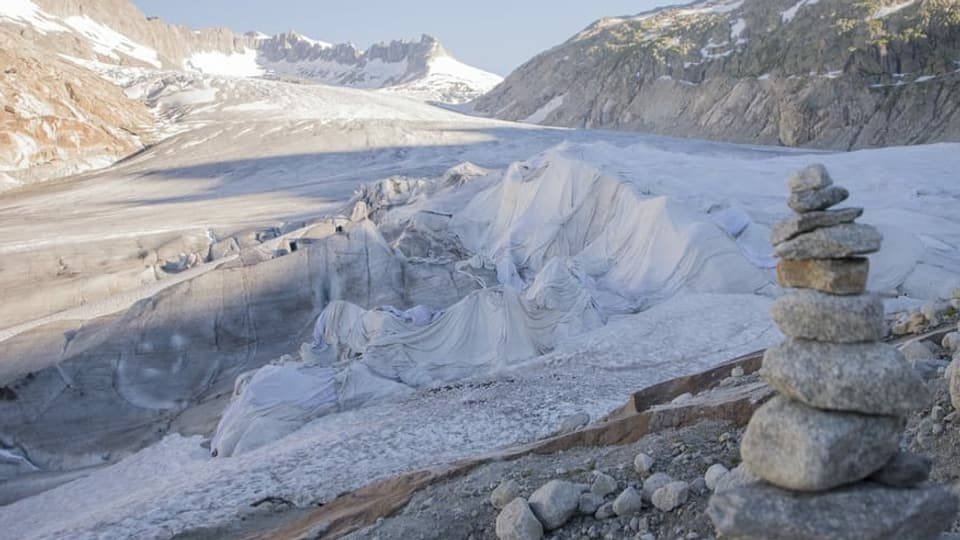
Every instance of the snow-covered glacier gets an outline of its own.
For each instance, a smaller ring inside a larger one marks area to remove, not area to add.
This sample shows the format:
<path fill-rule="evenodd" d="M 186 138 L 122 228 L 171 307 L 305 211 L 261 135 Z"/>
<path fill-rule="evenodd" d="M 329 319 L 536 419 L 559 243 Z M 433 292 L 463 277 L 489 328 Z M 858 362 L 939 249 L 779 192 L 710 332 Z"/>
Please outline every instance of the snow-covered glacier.
<path fill-rule="evenodd" d="M 130 91 L 148 94 L 170 130 L 169 138 L 111 169 L 0 199 L 0 250 L 11 269 L 28 270 L 47 287 L 47 304 L 32 302 L 29 289 L 9 301 L 33 316 L 15 320 L 13 310 L 2 312 L 0 383 L 15 391 L 17 400 L 0 402 L 3 442 L 3 497 L 29 496 L 0 509 L 7 532 L 18 538 L 166 537 L 235 521 L 249 503 L 270 494 L 306 507 L 386 476 L 545 436 L 573 413 L 598 418 L 620 405 L 630 391 L 761 348 L 779 338 L 766 313 L 774 293 L 768 226 L 786 214 L 784 182 L 792 171 L 822 161 L 888 239 L 872 260 L 873 288 L 899 303 L 941 296 L 958 284 L 957 144 L 839 153 L 806 152 L 604 132 L 548 129 L 473 118 L 381 93 L 259 80 L 120 72 Z M 8 209 L 33 207 L 29 228 Z M 51 256 L 58 273 L 45 274 Z"/>

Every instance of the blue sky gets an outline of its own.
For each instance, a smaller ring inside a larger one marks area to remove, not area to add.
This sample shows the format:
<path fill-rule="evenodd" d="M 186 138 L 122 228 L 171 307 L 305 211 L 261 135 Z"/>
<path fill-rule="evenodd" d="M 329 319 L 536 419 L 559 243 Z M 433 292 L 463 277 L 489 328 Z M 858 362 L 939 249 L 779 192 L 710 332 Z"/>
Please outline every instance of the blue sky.
<path fill-rule="evenodd" d="M 169 22 L 194 27 L 224 26 L 242 32 L 256 29 L 270 34 L 294 29 L 310 37 L 330 42 L 352 42 L 362 47 L 396 38 L 416 38 L 423 33 L 434 35 L 461 61 L 504 75 L 538 53 L 562 42 L 600 17 L 633 14 L 664 4 L 686 3 L 690 0 L 600 0 L 569 2 L 550 0 L 475 0 L 468 2 L 447 0 L 132 0 L 147 16 L 159 16 Z"/>

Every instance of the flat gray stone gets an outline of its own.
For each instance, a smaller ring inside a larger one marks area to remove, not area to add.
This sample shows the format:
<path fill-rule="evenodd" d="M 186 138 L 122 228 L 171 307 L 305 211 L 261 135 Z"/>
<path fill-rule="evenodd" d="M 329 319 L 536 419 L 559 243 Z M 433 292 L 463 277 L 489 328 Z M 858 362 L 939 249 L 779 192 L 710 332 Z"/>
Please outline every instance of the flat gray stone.
<path fill-rule="evenodd" d="M 529 507 L 527 501 L 522 498 L 516 498 L 505 506 L 496 519 L 495 529 L 498 540 L 540 540 L 543 536 L 543 530 L 542 526 Z"/>
<path fill-rule="evenodd" d="M 562 526 L 577 512 L 580 500 L 581 490 L 578 486 L 570 482 L 559 480 L 552 480 L 538 489 L 530 496 L 529 505 L 534 514 L 544 526 L 548 530 L 556 529 Z"/>
<path fill-rule="evenodd" d="M 846 200 L 849 196 L 849 191 L 844 188 L 837 186 L 829 186 L 824 188 L 804 191 L 791 194 L 787 202 L 788 206 L 797 213 L 801 213 L 824 210 Z"/>
<path fill-rule="evenodd" d="M 818 410 L 778 395 L 757 410 L 746 428 L 741 444 L 741 456 L 746 467 L 763 480 L 780 487 L 801 491 L 821 491 L 862 480 L 883 467 L 897 451 L 903 423 L 898 417 L 872 416 L 855 413 Z"/>
<path fill-rule="evenodd" d="M 901 489 L 882 486 L 870 481 L 823 493 L 807 494 L 792 492 L 761 484 L 750 485 L 716 493 L 709 501 L 707 513 L 720 535 L 726 540 L 934 540 L 952 523 L 957 510 L 958 499 L 950 490 L 939 486 L 927 486 L 915 489 Z"/>
<path fill-rule="evenodd" d="M 788 219 L 774 224 L 771 231 L 771 244 L 776 245 L 791 239 L 803 233 L 824 227 L 828 227 L 847 223 L 851 223 L 863 214 L 863 208 L 847 208 L 841 209 L 809 212 L 795 215 Z"/>
<path fill-rule="evenodd" d="M 876 295 L 847 296 L 837 296 L 810 290 L 796 290 L 777 299 L 771 307 L 771 317 L 783 333 L 789 337 L 836 343 L 851 343 L 879 341 L 885 334 L 883 302 Z"/>
<path fill-rule="evenodd" d="M 765 351 L 761 377 L 783 395 L 820 409 L 858 412 L 877 415 L 906 416 L 928 405 L 931 398 L 928 388 L 896 348 L 882 343 L 838 344 L 805 340 L 789 339 Z"/>
<path fill-rule="evenodd" d="M 816 259 L 847 258 L 876 252 L 881 248 L 882 236 L 876 228 L 870 225 L 854 223 L 847 223 L 829 227 L 821 228 L 801 234 L 790 240 L 777 244 L 774 248 L 774 256 L 793 260 Z"/>
<path fill-rule="evenodd" d="M 823 164 L 813 164 L 793 174 L 788 181 L 788 189 L 793 193 L 825 188 L 833 185 L 833 181 L 826 168 Z"/>
<path fill-rule="evenodd" d="M 929 457 L 909 452 L 900 452 L 894 455 L 883 468 L 870 476 L 870 480 L 889 486 L 906 488 L 918 486 L 928 480 L 932 467 L 932 461 Z"/>

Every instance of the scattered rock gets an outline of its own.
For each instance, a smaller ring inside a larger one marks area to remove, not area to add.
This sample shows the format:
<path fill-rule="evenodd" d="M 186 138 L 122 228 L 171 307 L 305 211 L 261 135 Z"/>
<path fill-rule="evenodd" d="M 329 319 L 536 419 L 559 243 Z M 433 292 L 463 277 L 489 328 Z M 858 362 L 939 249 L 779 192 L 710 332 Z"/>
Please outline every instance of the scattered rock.
<path fill-rule="evenodd" d="M 784 259 L 800 260 L 805 259 L 840 259 L 873 253 L 879 250 L 882 242 L 882 235 L 872 226 L 863 224 L 852 223 L 817 229 L 800 235 L 792 239 L 774 246 L 774 255 Z"/>
<path fill-rule="evenodd" d="M 609 475 L 602 473 L 598 473 L 595 478 L 590 488 L 591 493 L 595 494 L 601 497 L 604 497 L 616 491 L 618 486 L 616 479 Z"/>
<path fill-rule="evenodd" d="M 718 479 L 714 492 L 724 491 L 754 484 L 761 482 L 760 478 L 755 475 L 745 465 L 741 464 L 731 470 L 728 474 L 722 476 Z"/>
<path fill-rule="evenodd" d="M 849 197 L 849 191 L 844 188 L 837 186 L 829 186 L 824 188 L 793 193 L 790 196 L 787 203 L 788 207 L 798 213 L 803 213 L 824 210 L 842 202 Z"/>
<path fill-rule="evenodd" d="M 558 434 L 564 434 L 576 431 L 588 425 L 590 421 L 590 415 L 586 413 L 578 413 L 565 418 L 560 424 L 555 433 Z"/>
<path fill-rule="evenodd" d="M 494 508 L 499 509 L 503 509 L 516 498 L 520 496 L 520 487 L 518 483 L 511 478 L 502 482 L 491 492 L 490 501 Z"/>
<path fill-rule="evenodd" d="M 925 342 L 917 340 L 912 340 L 900 346 L 899 350 L 907 361 L 913 363 L 917 361 L 937 360 L 937 356 Z"/>
<path fill-rule="evenodd" d="M 833 185 L 833 181 L 826 168 L 823 164 L 813 164 L 802 169 L 791 176 L 788 181 L 788 186 L 791 193 L 796 193 L 826 188 Z"/>
<path fill-rule="evenodd" d="M 804 213 L 794 215 L 788 219 L 774 224 L 771 233 L 771 245 L 777 245 L 789 240 L 803 233 L 808 232 L 824 227 L 829 227 L 846 223 L 851 223 L 863 214 L 863 208 L 847 208 L 843 209 Z"/>
<path fill-rule="evenodd" d="M 883 304 L 879 297 L 872 295 L 850 297 L 836 296 L 809 290 L 797 290 L 777 299 L 771 309 L 771 316 L 783 333 L 790 337 L 837 343 L 850 343 L 878 341 L 884 336 Z"/>
<path fill-rule="evenodd" d="M 529 502 L 530 508 L 547 530 L 552 530 L 561 527 L 575 514 L 578 509 L 581 491 L 577 486 L 570 482 L 559 480 L 552 480 L 532 493 Z"/>
<path fill-rule="evenodd" d="M 871 480 L 889 486 L 907 488 L 919 485 L 928 480 L 932 467 L 932 460 L 925 456 L 909 452 L 899 452 L 881 469 L 869 477 Z"/>
<path fill-rule="evenodd" d="M 644 453 L 639 453 L 634 460 L 634 470 L 643 478 L 650 475 L 655 461 L 652 457 Z"/>
<path fill-rule="evenodd" d="M 820 409 L 860 412 L 866 414 L 905 416 L 929 404 L 930 393 L 926 385 L 913 371 L 897 348 L 881 343 L 839 344 L 789 339 L 765 351 L 761 376 L 774 388 L 788 397 Z"/>
<path fill-rule="evenodd" d="M 939 325 L 951 308 L 950 302 L 945 300 L 932 300 L 923 306 L 920 311 L 926 318 L 929 324 L 933 326 Z"/>
<path fill-rule="evenodd" d="M 615 511 L 612 503 L 605 503 L 600 507 L 594 515 L 595 519 L 602 520 L 609 519 L 617 515 Z"/>
<path fill-rule="evenodd" d="M 865 415 L 856 413 L 821 411 L 777 395 L 756 411 L 744 434 L 741 447 L 743 461 L 755 475 L 777 486 L 800 491 L 820 491 L 861 480 L 881 468 L 897 451 L 903 422 L 895 417 Z"/>
<path fill-rule="evenodd" d="M 891 488 L 872 483 L 861 483 L 824 493 L 798 494 L 766 485 L 752 485 L 716 493 L 710 501 L 707 512 L 722 537 L 743 540 L 815 540 L 848 538 L 869 539 L 934 539 L 952 523 L 958 502 L 957 497 L 947 489 L 937 486 L 909 489 Z"/>
<path fill-rule="evenodd" d="M 673 481 L 673 478 L 664 473 L 655 473 L 645 480 L 642 488 L 643 498 L 648 501 L 651 501 L 653 493 L 657 490 Z"/>
<path fill-rule="evenodd" d="M 942 348 L 950 353 L 960 351 L 960 332 L 951 332 L 946 335 L 943 339 L 941 343 Z"/>
<path fill-rule="evenodd" d="M 522 498 L 516 498 L 506 505 L 497 517 L 495 527 L 497 538 L 501 540 L 540 540 L 543 536 L 543 527 L 532 511 L 526 500 Z"/>
<path fill-rule="evenodd" d="M 731 472 L 721 464 L 717 463 L 710 466 L 705 473 L 704 478 L 707 488 L 711 490 L 711 491 L 716 490 L 718 484 L 724 477 Z"/>
<path fill-rule="evenodd" d="M 921 312 L 915 312 L 910 314 L 907 321 L 907 334 L 918 334 L 924 331 L 927 325 L 927 319 Z"/>
<path fill-rule="evenodd" d="M 778 263 L 777 270 L 778 280 L 781 287 L 814 289 L 823 292 L 840 295 L 849 295 L 860 294 L 865 291 L 869 269 L 869 260 L 865 258 L 852 258 L 850 259 L 818 259 L 796 260 L 783 259 Z"/>
<path fill-rule="evenodd" d="M 955 410 L 960 410 L 960 369 L 957 369 L 956 363 L 959 361 L 955 358 L 951 364 L 955 367 L 951 370 L 951 375 L 949 379 L 949 392 L 951 399 L 951 403 Z"/>
<path fill-rule="evenodd" d="M 689 485 L 685 482 L 679 481 L 675 481 L 667 484 L 654 492 L 651 499 L 655 507 L 664 512 L 669 512 L 686 502 L 688 494 Z"/>
<path fill-rule="evenodd" d="M 643 497 L 632 487 L 628 487 L 613 501 L 612 508 L 615 514 L 620 517 L 634 515 L 641 511 L 643 503 Z"/>
<path fill-rule="evenodd" d="M 591 493 L 585 493 L 580 496 L 578 507 L 578 512 L 585 515 L 594 515 L 604 503 L 604 497 Z"/>

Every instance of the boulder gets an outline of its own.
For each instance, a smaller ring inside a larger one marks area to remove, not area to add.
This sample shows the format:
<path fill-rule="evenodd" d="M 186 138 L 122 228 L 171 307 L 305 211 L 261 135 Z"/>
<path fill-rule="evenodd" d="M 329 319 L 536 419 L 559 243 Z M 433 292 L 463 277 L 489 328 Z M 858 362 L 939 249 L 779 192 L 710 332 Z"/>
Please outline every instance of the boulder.
<path fill-rule="evenodd" d="M 774 256 L 793 260 L 812 259 L 848 258 L 876 252 L 881 248 L 882 236 L 876 228 L 865 224 L 849 223 L 814 230 L 797 236 L 774 247 Z"/>
<path fill-rule="evenodd" d="M 870 476 L 870 480 L 889 486 L 906 488 L 918 486 L 928 479 L 932 468 L 932 460 L 928 457 L 913 453 L 900 451 L 896 454 L 878 471 Z"/>
<path fill-rule="evenodd" d="M 496 519 L 495 529 L 497 538 L 501 540 L 540 540 L 543 536 L 543 527 L 531 510 L 526 500 L 522 498 L 516 498 L 505 506 Z"/>
<path fill-rule="evenodd" d="M 790 337 L 835 343 L 852 343 L 878 341 L 885 335 L 883 302 L 875 295 L 852 296 L 834 296 L 810 290 L 796 290 L 779 298 L 771 306 L 771 317 L 783 333 Z"/>
<path fill-rule="evenodd" d="M 614 501 L 612 507 L 616 515 L 621 517 L 638 514 L 641 510 L 643 505 L 643 497 L 632 487 L 627 487 Z"/>
<path fill-rule="evenodd" d="M 706 487 L 712 491 L 716 490 L 718 484 L 724 477 L 731 472 L 721 464 L 712 464 L 707 470 L 704 476 Z"/>
<path fill-rule="evenodd" d="M 599 520 L 603 520 L 611 518 L 617 515 L 614 510 L 612 503 L 605 503 L 599 507 L 594 515 L 595 519 Z"/>
<path fill-rule="evenodd" d="M 534 514 L 544 526 L 548 530 L 556 529 L 562 526 L 576 513 L 579 506 L 581 491 L 579 487 L 570 482 L 559 480 L 552 480 L 532 493 L 529 501 L 529 505 Z"/>
<path fill-rule="evenodd" d="M 952 522 L 958 506 L 957 496 L 941 486 L 930 486 L 914 489 L 891 488 L 870 482 L 865 482 L 824 493 L 809 494 L 792 492 L 760 483 L 715 493 L 708 503 L 707 513 L 722 538 L 734 540 L 818 540 L 831 539 L 884 540 L 935 540 Z"/>
<path fill-rule="evenodd" d="M 935 326 L 940 324 L 940 323 L 952 309 L 950 301 L 946 300 L 933 300 L 928 302 L 921 308 L 921 312 L 926 318 L 930 325 Z"/>
<path fill-rule="evenodd" d="M 590 487 L 591 492 L 601 497 L 614 493 L 617 489 L 618 485 L 617 481 L 611 476 L 604 473 L 598 473 Z"/>
<path fill-rule="evenodd" d="M 753 474 L 743 463 L 734 468 L 727 474 L 720 476 L 717 480 L 714 492 L 718 492 L 754 484 L 761 482 L 760 478 Z"/>
<path fill-rule="evenodd" d="M 849 196 L 849 191 L 844 188 L 837 186 L 829 186 L 824 188 L 792 193 L 789 198 L 787 204 L 791 209 L 798 213 L 824 210 L 846 200 Z"/>
<path fill-rule="evenodd" d="M 955 368 L 950 370 L 951 374 L 949 381 L 949 391 L 951 399 L 951 403 L 955 410 L 960 410 L 960 369 L 957 369 L 956 365 L 960 357 L 956 357 L 951 363 Z"/>
<path fill-rule="evenodd" d="M 865 258 L 851 258 L 849 259 L 816 259 L 798 260 L 782 259 L 777 266 L 777 274 L 779 285 L 785 288 L 799 288 L 812 289 L 837 295 L 850 295 L 861 294 L 866 290 L 869 268 L 869 261 Z"/>
<path fill-rule="evenodd" d="M 674 481 L 660 488 L 654 492 L 651 498 L 653 505 L 660 510 L 664 512 L 669 512 L 682 505 L 687 501 L 689 488 L 688 483 L 681 481 Z"/>
<path fill-rule="evenodd" d="M 585 493 L 580 496 L 578 507 L 578 512 L 585 515 L 594 515 L 600 507 L 604 504 L 604 498 L 592 493 Z"/>
<path fill-rule="evenodd" d="M 946 335 L 941 342 L 941 345 L 944 350 L 952 353 L 955 352 L 960 351 L 960 332 L 951 332 Z"/>
<path fill-rule="evenodd" d="M 778 395 L 759 408 L 746 428 L 741 445 L 741 453 L 744 464 L 758 477 L 779 487 L 801 491 L 821 491 L 862 480 L 883 467 L 898 450 L 899 436 L 904 424 L 900 418 L 884 416 L 870 416 L 857 413 L 818 410 Z"/>
<path fill-rule="evenodd" d="M 639 453 L 634 460 L 634 470 L 643 478 L 650 475 L 655 461 L 652 457 L 644 453 Z"/>
<path fill-rule="evenodd" d="M 819 211 L 797 214 L 783 221 L 775 223 L 771 230 L 771 245 L 777 245 L 793 238 L 800 234 L 824 227 L 830 227 L 836 225 L 853 222 L 863 214 L 863 208 L 847 208 L 843 209 Z"/>
<path fill-rule="evenodd" d="M 928 388 L 896 348 L 882 343 L 838 344 L 805 340 L 789 339 L 766 350 L 760 376 L 783 395 L 816 408 L 893 416 L 905 416 L 928 405 L 931 398 Z"/>
<path fill-rule="evenodd" d="M 520 496 L 520 487 L 518 483 L 511 478 L 502 482 L 491 492 L 490 501 L 494 508 L 498 509 L 502 509 L 516 498 Z"/>
<path fill-rule="evenodd" d="M 664 473 L 655 473 L 646 479 L 643 484 L 642 489 L 643 498 L 648 501 L 651 501 L 653 493 L 657 490 L 673 481 L 673 479 L 668 475 Z"/>
<path fill-rule="evenodd" d="M 791 193 L 795 193 L 826 188 L 834 184 L 826 168 L 823 164 L 813 164 L 793 174 L 788 181 L 788 187 Z"/>

